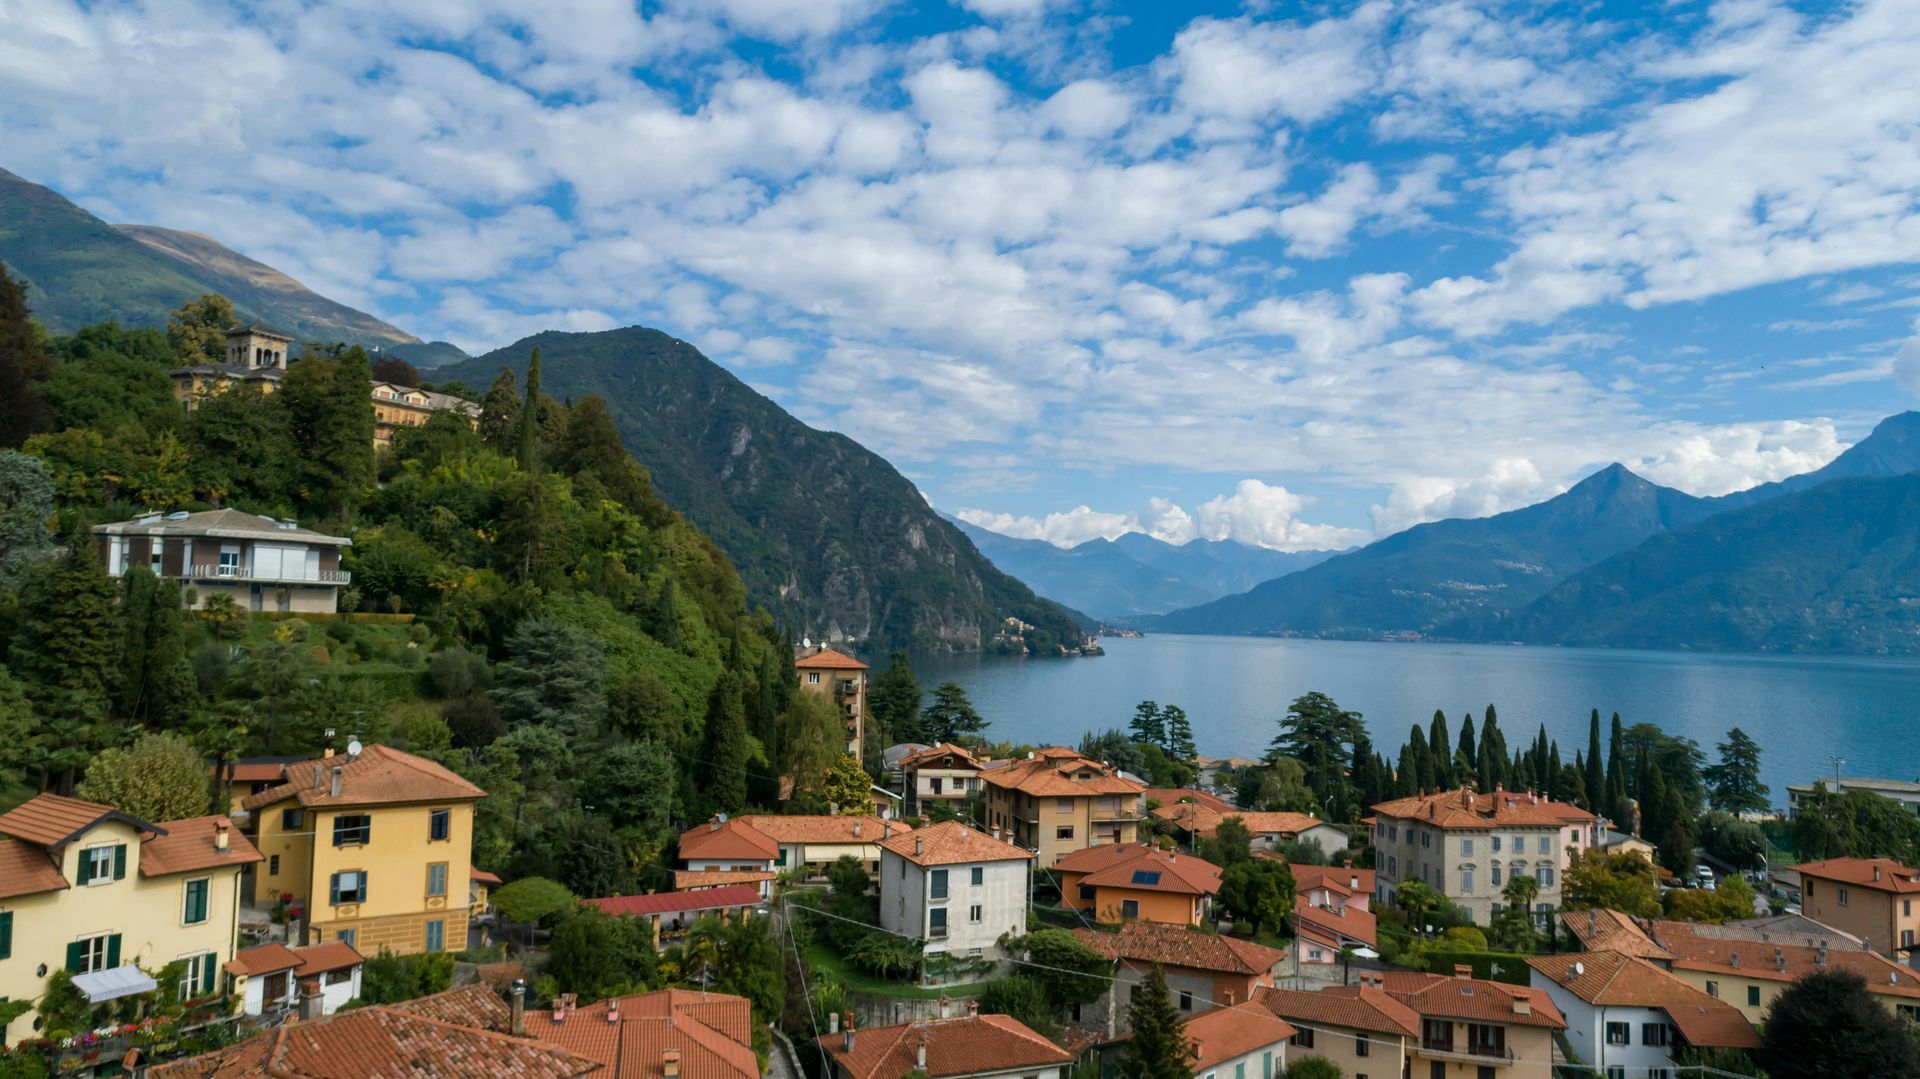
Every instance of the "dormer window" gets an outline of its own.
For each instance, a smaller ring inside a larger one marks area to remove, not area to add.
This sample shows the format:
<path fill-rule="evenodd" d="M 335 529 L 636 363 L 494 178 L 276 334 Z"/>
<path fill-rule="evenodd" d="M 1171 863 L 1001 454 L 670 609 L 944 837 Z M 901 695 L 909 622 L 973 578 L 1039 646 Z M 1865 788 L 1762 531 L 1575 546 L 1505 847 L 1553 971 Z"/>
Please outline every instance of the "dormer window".
<path fill-rule="evenodd" d="M 83 886 L 103 884 L 124 878 L 125 872 L 126 844 L 104 844 L 83 849 L 80 854 L 77 883 Z"/>

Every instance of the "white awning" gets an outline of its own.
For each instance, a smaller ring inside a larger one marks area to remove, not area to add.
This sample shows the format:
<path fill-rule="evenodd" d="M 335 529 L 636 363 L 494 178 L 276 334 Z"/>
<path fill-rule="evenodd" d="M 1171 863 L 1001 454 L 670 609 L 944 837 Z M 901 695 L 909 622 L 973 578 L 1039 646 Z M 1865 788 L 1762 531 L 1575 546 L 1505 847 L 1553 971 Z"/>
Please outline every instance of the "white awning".
<path fill-rule="evenodd" d="M 158 989 L 157 982 L 132 963 L 115 968 L 76 974 L 72 978 L 73 985 L 82 991 L 93 1004 Z"/>
<path fill-rule="evenodd" d="M 1360 947 L 1352 950 L 1355 958 L 1368 959 L 1375 959 L 1379 958 L 1379 953 L 1373 949 L 1365 947 Z"/>

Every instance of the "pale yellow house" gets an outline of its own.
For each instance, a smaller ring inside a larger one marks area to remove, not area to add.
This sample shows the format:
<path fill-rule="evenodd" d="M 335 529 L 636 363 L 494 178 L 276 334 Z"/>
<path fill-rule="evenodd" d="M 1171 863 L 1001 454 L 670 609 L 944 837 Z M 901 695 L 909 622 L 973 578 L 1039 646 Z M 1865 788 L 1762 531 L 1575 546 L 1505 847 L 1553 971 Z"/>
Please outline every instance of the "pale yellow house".
<path fill-rule="evenodd" d="M 802 690 L 829 695 L 839 706 L 845 723 L 845 751 L 857 759 L 863 758 L 867 710 L 866 694 L 869 681 L 869 665 L 831 648 L 821 647 L 795 661 Z"/>
<path fill-rule="evenodd" d="M 376 381 L 372 384 L 371 393 L 375 421 L 374 442 L 376 449 L 390 447 L 397 432 L 402 428 L 422 426 L 437 412 L 451 412 L 460 415 L 476 428 L 481 411 L 479 404 L 455 396 L 394 383 Z"/>
<path fill-rule="evenodd" d="M 353 754 L 285 765 L 285 782 L 242 800 L 246 827 L 265 860 L 255 877 L 249 901 L 266 905 L 284 897 L 301 910 L 304 944 L 340 939 L 370 957 L 385 949 L 397 954 L 464 950 L 471 908 L 473 809 L 485 792 L 437 763 L 376 744 Z"/>
<path fill-rule="evenodd" d="M 1039 868 L 1049 868 L 1063 855 L 1092 846 L 1113 843 L 1135 844 L 1144 810 L 1144 784 L 1126 778 L 1116 770 L 1065 747 L 1052 747 L 1030 754 L 1028 758 L 983 772 L 987 829 L 1011 843 L 1037 853 Z"/>
<path fill-rule="evenodd" d="M 256 322 L 226 330 L 224 362 L 191 365 L 170 371 L 173 396 L 185 410 L 193 410 L 205 397 L 226 392 L 236 385 L 264 394 L 275 392 L 285 375 L 293 338 L 289 335 Z"/>
<path fill-rule="evenodd" d="M 217 974 L 235 952 L 241 872 L 262 857 L 223 815 L 154 823 L 143 821 L 103 804 L 42 793 L 0 817 L 0 926 L 0 999 L 36 999 L 45 992 L 47 975 L 62 968 L 75 974 L 75 986 L 97 1003 L 157 988 L 151 974 L 178 960 L 186 968 L 179 988 L 183 1000 L 200 1000 L 224 991 Z M 48 1034 L 38 1014 L 30 1011 L 7 1026 L 4 1042 Z"/>

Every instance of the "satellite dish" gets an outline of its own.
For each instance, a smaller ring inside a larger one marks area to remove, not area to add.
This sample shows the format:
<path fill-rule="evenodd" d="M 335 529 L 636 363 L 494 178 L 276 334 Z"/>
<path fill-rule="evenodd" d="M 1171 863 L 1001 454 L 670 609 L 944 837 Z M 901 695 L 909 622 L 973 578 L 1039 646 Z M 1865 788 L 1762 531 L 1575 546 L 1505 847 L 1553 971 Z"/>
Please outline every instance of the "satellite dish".
<path fill-rule="evenodd" d="M 347 745 L 347 752 L 350 757 L 357 757 L 363 748 L 362 743 L 356 738 L 352 738 Z"/>

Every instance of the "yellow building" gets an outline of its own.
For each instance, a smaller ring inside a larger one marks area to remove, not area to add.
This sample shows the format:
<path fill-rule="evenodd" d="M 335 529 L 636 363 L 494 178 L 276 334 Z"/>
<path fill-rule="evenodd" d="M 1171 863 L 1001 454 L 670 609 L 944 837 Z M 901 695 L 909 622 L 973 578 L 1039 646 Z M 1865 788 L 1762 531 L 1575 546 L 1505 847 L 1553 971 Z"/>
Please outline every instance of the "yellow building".
<path fill-rule="evenodd" d="M 340 939 L 370 957 L 385 949 L 398 954 L 465 949 L 471 906 L 473 809 L 485 792 L 436 763 L 377 744 L 346 756 L 331 756 L 285 766 L 285 782 L 242 800 L 246 827 L 265 860 L 255 877 L 249 901 L 267 905 L 283 898 L 302 911 L 304 944 Z"/>
<path fill-rule="evenodd" d="M 988 830 L 1038 854 L 1038 868 L 1050 868 L 1064 854 L 1100 844 L 1137 842 L 1139 823 L 1144 814 L 1144 784 L 1122 777 L 1118 771 L 1064 747 L 1052 747 L 982 773 L 986 794 L 985 805 Z"/>
<path fill-rule="evenodd" d="M 858 759 L 862 758 L 865 738 L 866 692 L 869 680 L 867 664 L 830 648 L 823 647 L 796 660 L 795 666 L 799 676 L 801 688 L 810 692 L 827 693 L 840 705 L 845 720 L 846 752 Z"/>
<path fill-rule="evenodd" d="M 454 412 L 463 416 L 472 428 L 477 426 L 481 410 L 478 404 L 455 396 L 393 383 L 376 381 L 372 385 L 371 394 L 375 421 L 374 442 L 376 449 L 390 447 L 397 432 L 402 428 L 422 426 L 437 412 Z"/>
<path fill-rule="evenodd" d="M 264 393 L 273 393 L 285 375 L 293 337 L 256 322 L 226 330 L 225 362 L 191 365 L 170 371 L 173 396 L 187 410 L 192 410 L 205 397 L 227 391 L 236 384 Z"/>
<path fill-rule="evenodd" d="M 186 965 L 180 991 L 185 1000 L 202 1000 L 224 991 L 215 975 L 234 954 L 242 871 L 262 857 L 223 815 L 150 823 L 101 804 L 43 793 L 0 817 L 0 896 L 0 999 L 36 999 L 45 992 L 47 975 L 62 968 L 74 972 L 76 987 L 97 1003 L 157 988 L 149 974 L 178 960 Z M 47 1033 L 37 1014 L 31 1011 L 7 1025 L 5 1043 Z"/>

